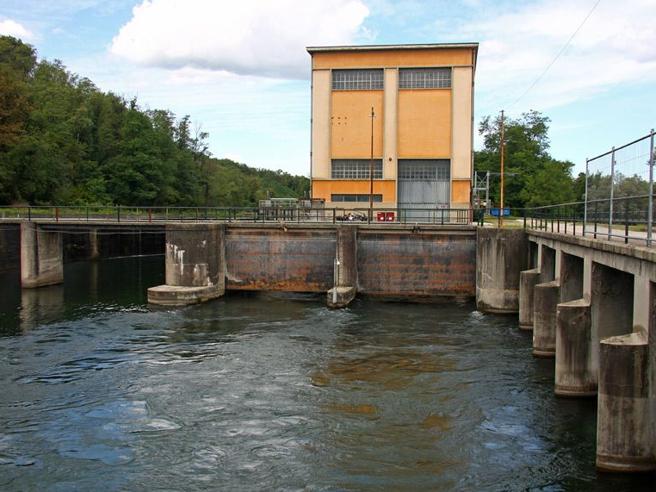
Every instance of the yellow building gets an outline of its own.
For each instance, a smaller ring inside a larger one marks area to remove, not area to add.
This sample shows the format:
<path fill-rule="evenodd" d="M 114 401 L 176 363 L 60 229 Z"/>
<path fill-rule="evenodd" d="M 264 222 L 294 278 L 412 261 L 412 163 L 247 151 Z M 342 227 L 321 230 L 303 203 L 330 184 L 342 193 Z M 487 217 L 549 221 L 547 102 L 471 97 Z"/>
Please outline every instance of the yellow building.
<path fill-rule="evenodd" d="M 471 203 L 474 77 L 478 43 L 451 44 L 317 47 L 306 48 L 312 58 L 312 137 L 311 160 L 312 198 L 325 199 L 327 207 L 364 208 L 369 207 L 370 185 L 369 175 L 372 141 L 372 112 L 373 107 L 373 155 L 374 161 L 373 201 L 376 208 L 436 209 L 468 207 Z"/>

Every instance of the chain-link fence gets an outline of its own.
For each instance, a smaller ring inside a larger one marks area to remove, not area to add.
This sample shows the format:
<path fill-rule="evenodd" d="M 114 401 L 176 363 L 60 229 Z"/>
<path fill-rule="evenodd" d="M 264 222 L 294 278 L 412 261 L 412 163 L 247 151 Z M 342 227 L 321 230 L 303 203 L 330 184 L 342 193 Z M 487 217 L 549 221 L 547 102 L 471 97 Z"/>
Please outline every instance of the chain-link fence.
<path fill-rule="evenodd" d="M 636 236 L 644 235 L 647 245 L 651 245 L 653 222 L 654 138 L 655 134 L 653 130 L 648 134 L 633 141 L 592 158 L 586 160 L 586 172 L 584 206 L 584 234 L 590 230 L 588 225 L 593 224 L 594 233 L 607 236 L 609 240 L 615 237 L 625 237 L 627 228 L 631 227 Z"/>

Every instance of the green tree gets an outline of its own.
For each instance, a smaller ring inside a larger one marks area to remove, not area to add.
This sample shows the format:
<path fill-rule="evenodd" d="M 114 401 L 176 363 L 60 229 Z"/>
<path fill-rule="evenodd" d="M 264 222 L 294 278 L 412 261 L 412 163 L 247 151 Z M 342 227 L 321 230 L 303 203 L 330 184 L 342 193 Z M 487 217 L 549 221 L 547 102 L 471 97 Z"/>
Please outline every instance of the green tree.
<path fill-rule="evenodd" d="M 516 119 L 506 118 L 505 123 L 505 205 L 512 207 L 536 206 L 554 204 L 573 200 L 575 196 L 573 180 L 571 174 L 573 162 L 554 160 L 549 154 L 550 143 L 548 138 L 549 118 L 535 111 L 529 111 Z M 479 132 L 483 137 L 483 150 L 475 152 L 475 167 L 477 171 L 485 171 L 498 172 L 500 164 L 499 146 L 500 140 L 500 119 L 487 116 L 480 123 Z M 499 199 L 499 179 L 491 179 L 491 197 L 497 204 Z"/>

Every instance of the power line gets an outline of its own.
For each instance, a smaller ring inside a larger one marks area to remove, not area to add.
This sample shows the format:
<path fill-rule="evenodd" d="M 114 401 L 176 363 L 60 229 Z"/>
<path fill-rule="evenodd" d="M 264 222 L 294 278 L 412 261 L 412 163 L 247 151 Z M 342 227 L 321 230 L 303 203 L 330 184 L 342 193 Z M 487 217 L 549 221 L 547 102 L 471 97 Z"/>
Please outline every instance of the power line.
<path fill-rule="evenodd" d="M 513 107 L 520 100 L 531 90 L 533 89 L 542 78 L 549 70 L 555 63 L 568 47 L 573 39 L 578 33 L 597 7 L 601 2 L 601 0 L 597 0 L 596 2 L 583 20 L 569 38 L 551 62 L 547 66 L 544 70 L 522 94 L 509 106 L 509 108 Z"/>

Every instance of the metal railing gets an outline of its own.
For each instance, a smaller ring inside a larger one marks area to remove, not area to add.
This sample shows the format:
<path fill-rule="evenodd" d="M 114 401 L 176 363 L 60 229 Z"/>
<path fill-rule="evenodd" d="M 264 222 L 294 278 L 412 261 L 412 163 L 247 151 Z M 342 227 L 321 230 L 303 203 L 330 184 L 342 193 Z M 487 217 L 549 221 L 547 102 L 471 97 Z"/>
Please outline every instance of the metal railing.
<path fill-rule="evenodd" d="M 533 229 L 565 234 L 591 237 L 595 239 L 614 240 L 620 240 L 626 244 L 631 243 L 644 244 L 648 246 L 653 246 L 650 230 L 653 226 L 650 214 L 650 195 L 635 195 L 602 199 L 598 199 L 539 207 L 517 209 L 513 212 L 515 219 L 523 221 L 523 227 L 527 229 Z"/>
<path fill-rule="evenodd" d="M 373 208 L 305 208 L 293 207 L 289 208 L 275 207 L 268 208 L 250 207 L 181 207 L 109 206 L 0 206 L 0 220 L 48 220 L 72 223 L 84 222 L 141 223 L 170 222 L 203 222 L 207 221 L 226 222 L 257 222 L 340 223 L 344 222 L 405 224 L 467 225 L 477 222 L 482 223 L 482 212 L 469 208 Z"/>

